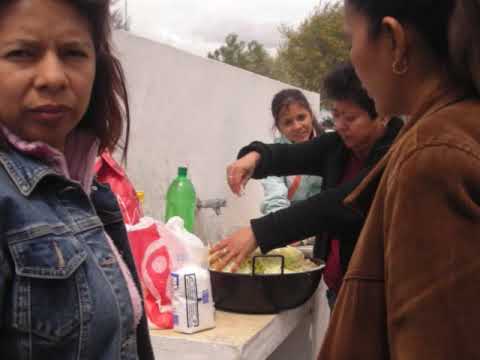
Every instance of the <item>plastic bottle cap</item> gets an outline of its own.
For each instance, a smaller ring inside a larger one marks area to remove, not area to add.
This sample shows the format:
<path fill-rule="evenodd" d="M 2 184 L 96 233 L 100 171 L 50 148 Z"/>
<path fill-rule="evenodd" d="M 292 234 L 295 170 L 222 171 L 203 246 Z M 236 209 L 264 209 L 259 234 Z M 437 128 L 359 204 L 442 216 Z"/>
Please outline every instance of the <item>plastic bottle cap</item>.
<path fill-rule="evenodd" d="M 187 176 L 187 168 L 185 167 L 179 167 L 178 170 L 178 176 L 185 177 Z"/>

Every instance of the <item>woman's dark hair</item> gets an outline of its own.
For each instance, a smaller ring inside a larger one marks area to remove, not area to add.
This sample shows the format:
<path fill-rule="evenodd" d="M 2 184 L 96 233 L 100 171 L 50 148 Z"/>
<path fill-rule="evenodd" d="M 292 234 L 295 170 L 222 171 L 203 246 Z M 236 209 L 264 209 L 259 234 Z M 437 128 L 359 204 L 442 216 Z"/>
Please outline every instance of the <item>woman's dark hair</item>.
<path fill-rule="evenodd" d="M 280 115 L 284 109 L 293 104 L 296 104 L 307 110 L 312 118 L 313 127 L 317 136 L 323 132 L 323 129 L 319 123 L 312 110 L 310 104 L 304 94 L 300 90 L 296 89 L 284 89 L 277 93 L 274 97 L 271 104 L 271 109 L 272 115 L 274 119 L 274 123 L 273 128 L 279 128 L 278 123 L 279 125 Z"/>
<path fill-rule="evenodd" d="M 376 119 L 377 113 L 373 99 L 369 97 L 366 90 L 362 85 L 351 63 L 347 62 L 339 65 L 332 70 L 324 77 L 323 82 L 322 90 L 321 94 L 329 101 L 350 101 L 368 113 L 371 119 Z"/>
<path fill-rule="evenodd" d="M 350 0 L 346 0 L 347 5 L 351 6 L 366 15 L 370 23 L 370 31 L 372 36 L 378 35 L 381 30 L 382 19 L 387 16 L 393 17 L 403 24 L 412 26 L 421 35 L 433 54 L 441 63 L 445 64 L 452 75 L 467 89 L 471 89 L 480 95 L 480 46 L 479 42 L 480 28 L 480 0 Z"/>
<path fill-rule="evenodd" d="M 113 151 L 124 133 L 123 153 L 125 157 L 128 148 L 130 125 L 130 118 L 128 98 L 124 73 L 120 62 L 113 53 L 111 42 L 111 29 L 110 0 L 68 0 L 90 23 L 92 31 L 92 36 L 96 50 L 96 73 L 90 103 L 86 113 L 78 126 L 91 131 L 100 139 L 100 151 L 107 149 Z"/>
<path fill-rule="evenodd" d="M 100 139 L 100 152 L 106 149 L 113 151 L 124 134 L 123 150 L 124 160 L 128 149 L 130 126 L 129 106 L 124 73 L 120 62 L 113 53 L 111 42 L 111 29 L 110 0 L 65 0 L 75 8 L 89 22 L 96 53 L 96 73 L 89 106 L 78 126 L 91 132 Z M 0 0 L 0 11 L 15 1 L 13 0 Z"/>

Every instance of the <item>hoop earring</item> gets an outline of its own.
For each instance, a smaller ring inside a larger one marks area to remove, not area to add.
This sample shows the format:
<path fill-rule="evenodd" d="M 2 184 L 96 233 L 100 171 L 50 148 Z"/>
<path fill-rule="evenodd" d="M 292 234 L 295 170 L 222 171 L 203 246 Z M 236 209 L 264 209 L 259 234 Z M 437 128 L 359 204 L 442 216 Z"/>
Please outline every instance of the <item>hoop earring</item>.
<path fill-rule="evenodd" d="M 402 59 L 401 61 L 399 60 L 395 60 L 392 64 L 392 70 L 395 75 L 400 75 L 398 76 L 405 75 L 408 71 L 408 63 L 406 59 Z"/>

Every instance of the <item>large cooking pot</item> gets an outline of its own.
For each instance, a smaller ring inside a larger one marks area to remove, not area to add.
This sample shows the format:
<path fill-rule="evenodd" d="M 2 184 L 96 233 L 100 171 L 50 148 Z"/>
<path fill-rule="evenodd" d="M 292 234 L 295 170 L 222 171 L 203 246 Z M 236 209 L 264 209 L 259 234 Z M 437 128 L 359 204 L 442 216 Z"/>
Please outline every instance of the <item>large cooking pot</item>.
<path fill-rule="evenodd" d="M 299 306 L 306 302 L 313 294 L 317 288 L 322 275 L 323 263 L 321 260 L 309 259 L 320 266 L 309 271 L 294 273 L 283 273 L 283 267 L 284 259 L 280 255 L 282 263 L 281 269 L 282 274 L 261 275 L 255 273 L 255 261 L 257 257 L 253 258 L 252 274 L 242 274 L 222 272 L 210 270 L 213 298 L 217 309 L 241 313 L 258 314 L 270 314 L 277 313 L 283 310 L 291 309 Z"/>

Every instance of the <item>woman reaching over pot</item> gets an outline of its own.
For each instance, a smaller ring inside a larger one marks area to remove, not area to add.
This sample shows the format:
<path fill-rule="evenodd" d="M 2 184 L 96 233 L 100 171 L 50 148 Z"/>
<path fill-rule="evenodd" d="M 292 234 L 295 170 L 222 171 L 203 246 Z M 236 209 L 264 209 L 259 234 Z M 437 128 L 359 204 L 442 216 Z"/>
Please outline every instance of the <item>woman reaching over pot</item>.
<path fill-rule="evenodd" d="M 263 178 L 270 175 L 282 176 L 304 174 L 321 176 L 323 180 L 323 191 L 294 205 L 251 221 L 250 226 L 239 230 L 217 244 L 212 248 L 212 257 L 216 268 L 220 269 L 232 261 L 238 266 L 258 245 L 264 254 L 272 249 L 285 246 L 294 241 L 319 234 L 325 234 L 315 242 L 314 255 L 326 261 L 325 280 L 329 289 L 328 296 L 332 305 L 340 287 L 364 219 L 359 213 L 343 205 L 342 201 L 361 181 L 369 171 L 385 154 L 394 140 L 402 125 L 402 121 L 397 118 L 385 118 L 378 115 L 373 101 L 367 94 L 359 80 L 351 64 L 344 64 L 329 72 L 324 81 L 324 96 L 331 100 L 336 132 L 323 134 L 307 142 L 296 144 L 267 144 L 255 142 L 240 150 L 238 159 L 227 168 L 228 183 L 234 193 L 239 194 L 251 176 L 255 178 Z"/>

